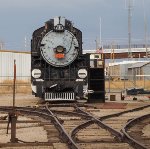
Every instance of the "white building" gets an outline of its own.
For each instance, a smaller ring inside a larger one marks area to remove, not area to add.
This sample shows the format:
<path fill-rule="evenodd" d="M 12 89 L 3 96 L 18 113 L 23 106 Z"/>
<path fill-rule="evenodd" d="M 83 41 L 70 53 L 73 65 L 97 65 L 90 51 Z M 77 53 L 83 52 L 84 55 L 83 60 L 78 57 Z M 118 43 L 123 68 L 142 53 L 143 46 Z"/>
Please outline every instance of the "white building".
<path fill-rule="evenodd" d="M 24 52 L 10 51 L 0 50 L 0 82 L 1 82 L 12 79 L 14 75 L 14 60 L 16 60 L 16 75 L 18 80 L 30 80 L 31 61 L 31 54 L 28 52 Z"/>

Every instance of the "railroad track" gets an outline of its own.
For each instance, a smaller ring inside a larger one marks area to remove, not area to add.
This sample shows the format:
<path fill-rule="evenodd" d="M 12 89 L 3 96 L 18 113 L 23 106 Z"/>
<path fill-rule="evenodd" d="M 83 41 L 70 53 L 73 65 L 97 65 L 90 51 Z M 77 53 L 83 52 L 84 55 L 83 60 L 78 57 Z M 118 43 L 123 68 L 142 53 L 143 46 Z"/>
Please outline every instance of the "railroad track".
<path fill-rule="evenodd" d="M 54 148 L 61 148 L 59 147 L 60 145 L 64 148 L 78 148 L 72 139 L 69 134 L 70 128 L 71 130 L 73 126 L 74 128 L 75 122 L 77 126 L 79 122 L 80 121 L 84 122 L 83 121 L 90 118 L 90 117 L 81 113 L 74 112 L 74 105 L 72 108 L 71 105 L 66 104 L 63 104 L 59 105 L 53 105 L 47 106 L 49 105 L 43 106 L 41 106 L 37 108 L 35 106 L 34 108 L 28 107 L 16 107 L 15 109 L 17 113 L 20 113 L 32 118 L 33 119 L 38 119 L 38 121 L 41 121 L 41 125 L 45 128 L 47 132 L 48 142 L 27 142 L 23 140 L 18 139 L 18 142 L 22 142 L 25 143 L 20 145 L 24 146 L 28 146 L 27 145 L 31 146 L 40 145 L 50 146 Z M 7 112 L 8 112 L 12 111 L 12 107 L 0 107 L 0 111 Z M 0 144 L 1 146 L 16 146 L 19 144 L 15 143 L 12 145 L 12 143 L 6 144 L 2 143 L 4 144 Z M 56 112 L 56 109 L 60 109 L 58 110 Z"/>
<path fill-rule="evenodd" d="M 27 146 L 48 146 L 52 148 L 60 148 L 60 146 L 65 149 L 69 148 L 74 149 L 84 148 L 88 149 L 95 148 L 107 148 L 116 149 L 120 149 L 133 148 L 126 142 L 130 142 L 123 138 L 125 137 L 120 131 L 122 128 L 122 124 L 117 126 L 117 130 L 110 121 L 116 120 L 116 116 L 120 116 L 130 112 L 129 110 L 109 115 L 110 116 L 104 116 L 100 118 L 97 115 L 93 116 L 92 112 L 86 112 L 91 108 L 94 112 L 95 107 L 81 104 L 78 105 L 74 104 L 62 104 L 58 105 L 51 105 L 41 106 L 37 108 L 25 107 L 16 107 L 16 111 L 22 114 L 27 115 L 27 117 L 30 117 L 39 123 L 40 120 L 40 125 L 44 127 L 47 132 L 47 136 L 48 140 L 47 142 L 28 142 L 21 140 L 17 140 L 24 143 L 20 145 Z M 0 107 L 0 111 L 10 112 L 12 107 Z M 142 108 L 145 109 L 150 107 L 148 106 L 144 106 L 139 109 L 135 109 L 132 111 L 141 111 Z M 1 143 L 0 146 L 13 146 L 8 144 Z M 21 143 L 14 143 L 16 146 Z M 124 123 L 128 121 L 126 117 Z M 132 118 L 135 118 L 135 115 L 132 115 Z"/>
<path fill-rule="evenodd" d="M 126 130 L 129 122 L 130 126 L 132 124 L 133 126 L 133 123 L 131 123 L 130 125 L 130 120 L 131 122 L 135 120 L 136 120 L 137 117 L 137 119 L 136 123 L 139 119 L 138 117 L 140 116 L 142 121 L 143 116 L 145 119 L 145 115 L 149 115 L 150 113 L 150 105 L 145 105 L 147 106 L 144 106 L 136 108 L 129 110 L 124 111 L 117 113 L 104 116 L 103 116 L 99 119 L 101 120 L 106 124 L 110 126 L 112 128 L 119 132 L 121 131 L 123 134 L 123 141 L 127 142 L 135 148 L 138 149 L 136 148 L 142 149 L 146 149 L 147 143 L 146 146 L 142 145 L 146 143 L 141 144 L 142 140 L 138 139 L 137 140 L 131 139 L 133 138 L 129 136 L 125 130 Z M 126 125 L 127 123 L 127 127 Z"/>
<path fill-rule="evenodd" d="M 109 149 L 111 145 L 111 149 L 119 149 L 121 148 L 126 149 L 133 148 L 129 146 L 129 144 L 122 142 L 123 137 L 121 133 L 119 132 L 118 132 L 107 125 L 105 124 L 96 117 L 94 117 L 94 116 L 78 107 L 77 108 L 78 112 L 84 113 L 85 114 L 91 117 L 91 120 L 88 121 L 78 126 L 72 130 L 71 135 L 73 139 L 74 140 L 79 144 L 80 148 L 87 149 L 96 148 L 94 149 L 100 148 L 104 148 Z"/>
<path fill-rule="evenodd" d="M 124 134 L 125 138 L 131 145 L 135 145 L 137 147 L 135 148 L 148 149 L 150 148 L 150 136 L 149 132 L 150 124 L 150 112 L 149 114 L 143 115 L 132 120 L 128 122 L 122 130 L 123 134 Z"/>
<path fill-rule="evenodd" d="M 63 149 L 64 148 L 68 148 L 67 144 L 66 143 L 61 141 L 60 137 L 60 133 L 56 127 L 55 126 L 53 120 L 54 122 L 54 117 L 51 115 L 46 113 L 44 110 L 38 109 L 27 107 L 16 107 L 15 109 L 17 113 L 19 113 L 31 118 L 34 120 L 36 120 L 40 121 L 40 123 L 38 122 L 40 126 L 44 127 L 44 128 L 47 132 L 47 142 L 36 141 L 32 142 L 28 141 L 25 141 L 20 138 L 18 138 L 18 142 L 16 143 L 0 143 L 0 146 L 3 147 L 8 147 L 25 146 L 25 147 L 28 146 L 28 147 L 33 146 L 41 146 L 42 149 L 45 145 L 46 146 L 49 148 L 60 148 L 61 145 Z M 7 112 L 7 113 L 11 111 L 13 109 L 10 107 L 0 107 L 0 111 Z M 29 131 L 32 131 L 32 129 L 30 130 L 29 128 Z M 36 132 L 35 135 L 37 135 Z"/>

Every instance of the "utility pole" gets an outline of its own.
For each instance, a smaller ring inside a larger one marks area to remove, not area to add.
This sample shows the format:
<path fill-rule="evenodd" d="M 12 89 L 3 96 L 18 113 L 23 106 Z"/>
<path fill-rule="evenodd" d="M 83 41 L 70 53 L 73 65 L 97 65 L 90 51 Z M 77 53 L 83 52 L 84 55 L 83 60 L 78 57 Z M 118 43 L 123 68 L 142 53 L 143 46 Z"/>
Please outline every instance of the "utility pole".
<path fill-rule="evenodd" d="M 132 57 L 131 46 L 131 20 L 132 14 L 131 16 L 131 11 L 133 7 L 131 3 L 132 0 L 128 0 L 128 58 L 131 58 Z"/>
<path fill-rule="evenodd" d="M 17 116 L 15 108 L 15 91 L 16 77 L 16 60 L 14 60 L 14 76 L 13 91 L 13 102 L 12 111 L 9 112 L 8 117 L 7 132 L 8 135 L 9 124 L 11 123 L 11 140 L 10 138 L 11 143 L 17 143 L 18 141 L 18 139 L 16 137 L 16 128 Z"/>
<path fill-rule="evenodd" d="M 148 54 L 147 41 L 147 22 L 146 18 L 145 5 L 145 0 L 143 0 L 143 4 L 144 18 L 144 26 L 145 38 L 145 42 L 146 56 L 146 60 L 148 58 Z"/>
<path fill-rule="evenodd" d="M 14 77 L 13 92 L 13 103 L 12 112 L 10 116 L 11 116 L 11 141 L 12 143 L 16 143 L 17 142 L 16 133 L 16 127 L 17 117 L 15 109 L 15 93 L 16 87 L 15 89 L 16 83 L 16 60 L 14 60 Z"/>
<path fill-rule="evenodd" d="M 99 28 L 100 32 L 99 34 L 100 38 L 99 36 L 100 41 L 99 42 L 99 48 L 102 48 L 102 44 L 101 33 L 101 16 L 100 18 L 100 24 Z"/>
<path fill-rule="evenodd" d="M 115 54 L 114 50 L 115 46 L 115 42 L 113 41 L 111 45 L 111 50 L 112 60 L 113 64 L 115 60 Z"/>
<path fill-rule="evenodd" d="M 0 50 L 2 50 L 2 42 L 0 40 Z"/>
<path fill-rule="evenodd" d="M 97 36 L 95 41 L 96 43 L 96 50 L 98 50 L 99 46 L 98 39 Z"/>
<path fill-rule="evenodd" d="M 0 41 L 0 50 L 3 50 L 4 48 L 4 42 L 2 41 Z"/>
<path fill-rule="evenodd" d="M 25 52 L 27 49 L 27 39 L 25 35 L 24 42 L 25 46 L 24 44 L 25 47 Z"/>

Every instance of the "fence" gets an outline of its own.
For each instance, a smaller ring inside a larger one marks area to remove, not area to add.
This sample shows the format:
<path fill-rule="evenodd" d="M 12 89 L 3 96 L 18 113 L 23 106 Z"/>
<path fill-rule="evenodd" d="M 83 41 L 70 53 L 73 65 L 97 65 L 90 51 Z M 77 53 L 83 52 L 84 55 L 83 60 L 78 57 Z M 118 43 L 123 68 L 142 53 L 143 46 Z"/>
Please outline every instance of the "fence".
<path fill-rule="evenodd" d="M 16 79 L 16 93 L 31 93 L 31 87 L 30 76 L 17 76 Z M 13 76 L 0 76 L 0 94 L 13 93 Z"/>
<path fill-rule="evenodd" d="M 120 76 L 106 76 L 105 79 L 105 89 L 107 93 L 111 93 L 116 92 L 120 93 L 123 90 L 129 88 L 143 88 L 147 90 L 150 90 L 150 81 L 149 77 L 145 76 L 143 76 L 139 81 L 139 76 L 130 77 L 131 79 L 119 79 Z M 31 77 L 29 76 L 17 76 L 16 81 L 16 92 L 19 93 L 31 93 Z M 13 91 L 13 76 L 0 76 L 0 94 L 8 93 L 12 93 Z M 128 78 L 129 77 L 124 77 L 124 78 Z"/>
<path fill-rule="evenodd" d="M 142 76 L 142 77 L 140 76 L 131 75 L 129 76 L 122 76 L 122 77 L 115 75 L 117 76 L 106 76 L 105 79 L 105 86 L 106 92 L 120 92 L 125 89 L 136 88 L 142 88 L 148 90 L 150 90 L 150 77 L 148 76 Z M 121 78 L 126 78 L 124 79 L 119 79 Z M 140 77 L 140 79 L 138 78 Z"/>

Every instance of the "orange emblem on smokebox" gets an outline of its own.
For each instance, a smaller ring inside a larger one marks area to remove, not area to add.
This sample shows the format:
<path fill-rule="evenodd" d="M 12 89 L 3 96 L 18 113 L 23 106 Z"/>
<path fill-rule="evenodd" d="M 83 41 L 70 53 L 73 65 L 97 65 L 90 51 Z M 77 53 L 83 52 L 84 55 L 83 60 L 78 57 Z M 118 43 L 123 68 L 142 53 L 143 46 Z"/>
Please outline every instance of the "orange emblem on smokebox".
<path fill-rule="evenodd" d="M 55 53 L 55 58 L 60 58 L 58 59 L 63 58 L 64 58 L 64 54 L 62 53 L 57 53 L 56 55 Z"/>

